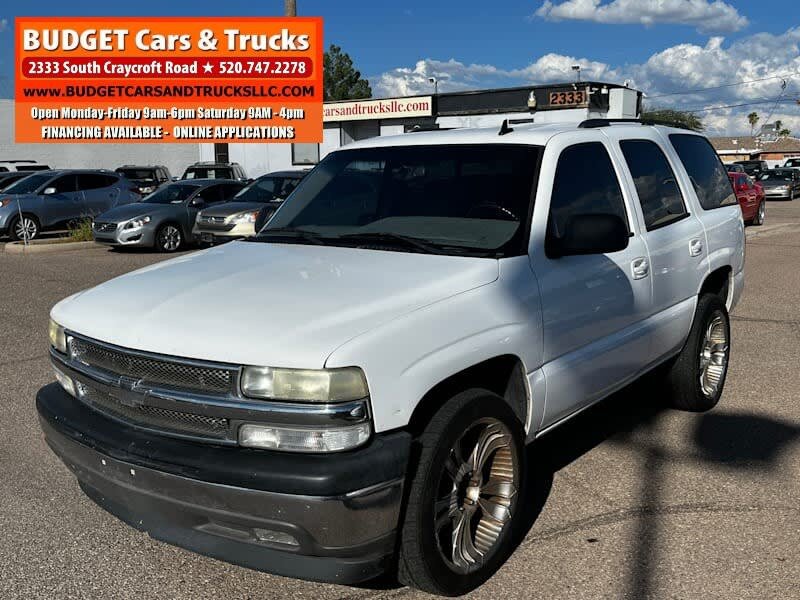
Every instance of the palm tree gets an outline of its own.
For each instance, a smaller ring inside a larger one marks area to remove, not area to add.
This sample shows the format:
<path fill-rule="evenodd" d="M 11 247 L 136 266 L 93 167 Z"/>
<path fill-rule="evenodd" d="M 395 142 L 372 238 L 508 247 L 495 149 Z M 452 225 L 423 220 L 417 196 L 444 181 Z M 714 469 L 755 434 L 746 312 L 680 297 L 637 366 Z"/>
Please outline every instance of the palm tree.
<path fill-rule="evenodd" d="M 752 112 L 746 116 L 750 125 L 751 131 L 751 137 L 755 136 L 754 135 L 755 128 L 760 118 L 757 112 Z"/>

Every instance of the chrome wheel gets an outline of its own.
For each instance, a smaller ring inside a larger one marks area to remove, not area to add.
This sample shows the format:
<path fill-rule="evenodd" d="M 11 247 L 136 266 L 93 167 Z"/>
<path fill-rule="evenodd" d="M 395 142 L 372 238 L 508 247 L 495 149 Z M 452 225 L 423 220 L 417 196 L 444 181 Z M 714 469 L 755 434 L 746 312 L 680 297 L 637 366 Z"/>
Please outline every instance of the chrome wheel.
<path fill-rule="evenodd" d="M 158 237 L 158 242 L 159 246 L 162 250 L 170 252 L 179 249 L 181 242 L 181 234 L 178 228 L 173 225 L 166 225 L 159 230 Z"/>
<path fill-rule="evenodd" d="M 469 573 L 479 569 L 496 549 L 504 528 L 511 520 L 517 499 L 519 460 L 511 431 L 501 422 L 491 417 L 477 422 L 461 436 L 451 449 L 439 482 L 434 509 L 434 529 L 439 552 L 447 565 L 456 572 Z"/>
<path fill-rule="evenodd" d="M 758 209 L 757 221 L 756 222 L 760 225 L 764 223 L 765 217 L 765 202 L 761 202 Z"/>
<path fill-rule="evenodd" d="M 713 398 L 718 392 L 727 368 L 729 352 L 729 345 L 727 328 L 724 316 L 717 312 L 709 322 L 701 347 L 700 356 L 700 384 L 703 394 L 709 398 Z"/>
<path fill-rule="evenodd" d="M 35 238 L 38 234 L 38 225 L 35 220 L 27 216 L 24 216 L 17 220 L 14 225 L 14 234 L 17 239 L 22 240 L 30 240 Z"/>

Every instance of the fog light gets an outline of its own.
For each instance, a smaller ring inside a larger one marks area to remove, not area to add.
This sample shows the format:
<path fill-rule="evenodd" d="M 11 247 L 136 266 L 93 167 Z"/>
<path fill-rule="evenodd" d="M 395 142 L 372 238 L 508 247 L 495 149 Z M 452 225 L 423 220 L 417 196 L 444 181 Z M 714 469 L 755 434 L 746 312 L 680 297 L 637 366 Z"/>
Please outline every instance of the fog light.
<path fill-rule="evenodd" d="M 239 445 L 246 447 L 296 452 L 331 452 L 351 449 L 361 445 L 368 441 L 371 431 L 370 424 L 365 422 L 357 425 L 339 428 L 319 429 L 307 429 L 280 427 L 269 425 L 246 424 L 241 426 L 239 430 Z"/>
<path fill-rule="evenodd" d="M 76 398 L 76 390 L 74 381 L 70 377 L 54 366 L 53 365 L 53 369 L 56 379 L 63 389 L 72 396 Z"/>
<path fill-rule="evenodd" d="M 258 541 L 279 544 L 294 546 L 299 546 L 299 542 L 291 535 L 287 533 L 271 530 L 256 528 L 253 530 Z"/>

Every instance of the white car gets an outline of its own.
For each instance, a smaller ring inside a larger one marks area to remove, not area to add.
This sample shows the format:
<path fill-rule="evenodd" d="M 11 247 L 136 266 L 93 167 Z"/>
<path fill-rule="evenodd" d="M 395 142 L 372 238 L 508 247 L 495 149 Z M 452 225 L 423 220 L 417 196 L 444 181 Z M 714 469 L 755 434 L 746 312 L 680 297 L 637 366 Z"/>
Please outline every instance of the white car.
<path fill-rule="evenodd" d="M 586 122 L 423 133 L 358 142 L 327 156 L 306 178 L 259 236 L 156 264 L 64 299 L 51 310 L 51 356 L 58 382 L 39 390 L 37 406 L 48 443 L 74 472 L 85 492 L 105 509 L 159 539 L 251 568 L 313 580 L 356 584 L 396 566 L 400 582 L 438 595 L 464 594 L 490 577 L 513 551 L 512 531 L 524 516 L 525 445 L 652 369 L 662 367 L 660 388 L 677 408 L 700 412 L 714 407 L 723 391 L 729 356 L 729 312 L 743 288 L 744 231 L 741 213 L 724 168 L 705 137 L 678 129 L 594 120 Z"/>

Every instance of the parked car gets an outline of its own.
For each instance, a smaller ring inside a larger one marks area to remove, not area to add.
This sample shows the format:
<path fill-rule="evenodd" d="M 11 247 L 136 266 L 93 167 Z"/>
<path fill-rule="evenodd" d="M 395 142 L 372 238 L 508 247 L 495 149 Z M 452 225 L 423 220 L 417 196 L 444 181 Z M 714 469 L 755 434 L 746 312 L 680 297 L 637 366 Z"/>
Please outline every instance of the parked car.
<path fill-rule="evenodd" d="M 650 402 L 661 396 L 682 410 L 705 411 L 719 403 L 730 357 L 729 310 L 738 302 L 744 283 L 744 231 L 741 212 L 719 157 L 705 137 L 680 129 L 592 120 L 582 124 L 516 125 L 512 128 L 428 132 L 356 142 L 330 154 L 313 170 L 258 236 L 129 273 L 61 301 L 51 310 L 50 355 L 58 381 L 39 390 L 36 407 L 47 442 L 77 477 L 85 493 L 102 507 L 160 540 L 269 572 L 343 584 L 370 580 L 395 563 L 401 583 L 437 594 L 462 595 L 487 580 L 507 559 L 530 505 L 523 493 L 529 473 L 524 446 L 649 371 L 656 378 Z"/>
<path fill-rule="evenodd" d="M 733 187 L 739 204 L 741 208 L 743 219 L 746 224 L 759 226 L 763 224 L 765 219 L 766 201 L 765 203 L 766 196 L 763 188 L 752 180 L 748 175 L 737 173 L 727 173 Z"/>
<path fill-rule="evenodd" d="M 55 170 L 33 173 L 11 185 L 0 194 L 0 235 L 7 234 L 12 240 L 37 238 L 42 231 L 63 228 L 74 222 L 91 218 L 113 207 L 137 201 L 140 197 L 133 189 L 129 181 L 110 171 L 88 170 Z"/>
<path fill-rule="evenodd" d="M 745 171 L 744 167 L 740 164 L 732 163 L 734 164 L 725 164 L 725 169 L 726 167 L 727 172 L 745 173 Z"/>
<path fill-rule="evenodd" d="M 800 193 L 800 171 L 793 168 L 780 168 L 766 171 L 759 176 L 758 182 L 763 188 L 767 199 L 781 199 L 794 200 L 795 196 Z"/>
<path fill-rule="evenodd" d="M 198 215 L 194 230 L 196 236 L 202 243 L 215 244 L 254 235 L 276 211 L 286 197 L 294 190 L 308 171 L 281 171 L 265 175 L 255 180 L 237 194 L 230 203 L 205 209 Z"/>
<path fill-rule="evenodd" d="M 733 164 L 738 164 L 742 166 L 746 174 L 751 177 L 757 177 L 760 173 L 769 169 L 769 166 L 767 162 L 762 160 L 746 160 L 744 161 L 738 161 Z"/>
<path fill-rule="evenodd" d="M 0 172 L 0 192 L 11 186 L 15 182 L 31 174 L 30 172 L 24 171 L 15 171 L 11 172 Z"/>
<path fill-rule="evenodd" d="M 201 161 L 193 164 L 188 167 L 183 174 L 182 179 L 231 179 L 248 182 L 249 180 L 244 170 L 239 163 L 231 162 L 226 163 L 208 162 Z"/>
<path fill-rule="evenodd" d="M 51 170 L 48 165 L 38 163 L 33 160 L 11 160 L 9 161 L 0 161 L 0 172 L 32 171 L 38 171 Z"/>
<path fill-rule="evenodd" d="M 241 182 L 211 179 L 198 179 L 171 183 L 158 189 L 140 202 L 114 208 L 98 216 L 93 224 L 93 234 L 95 241 L 113 246 L 133 246 L 154 248 L 163 252 L 173 252 L 179 250 L 185 243 L 194 241 L 191 230 L 197 215 L 201 209 L 228 201 L 245 185 Z"/>
<path fill-rule="evenodd" d="M 795 169 L 800 168 L 800 158 L 790 158 L 785 161 L 783 168 L 793 168 Z"/>
<path fill-rule="evenodd" d="M 116 169 L 115 172 L 123 176 L 136 185 L 138 192 L 144 196 L 153 192 L 161 186 L 172 181 L 172 176 L 168 168 L 162 165 L 148 166 L 125 165 Z"/>

